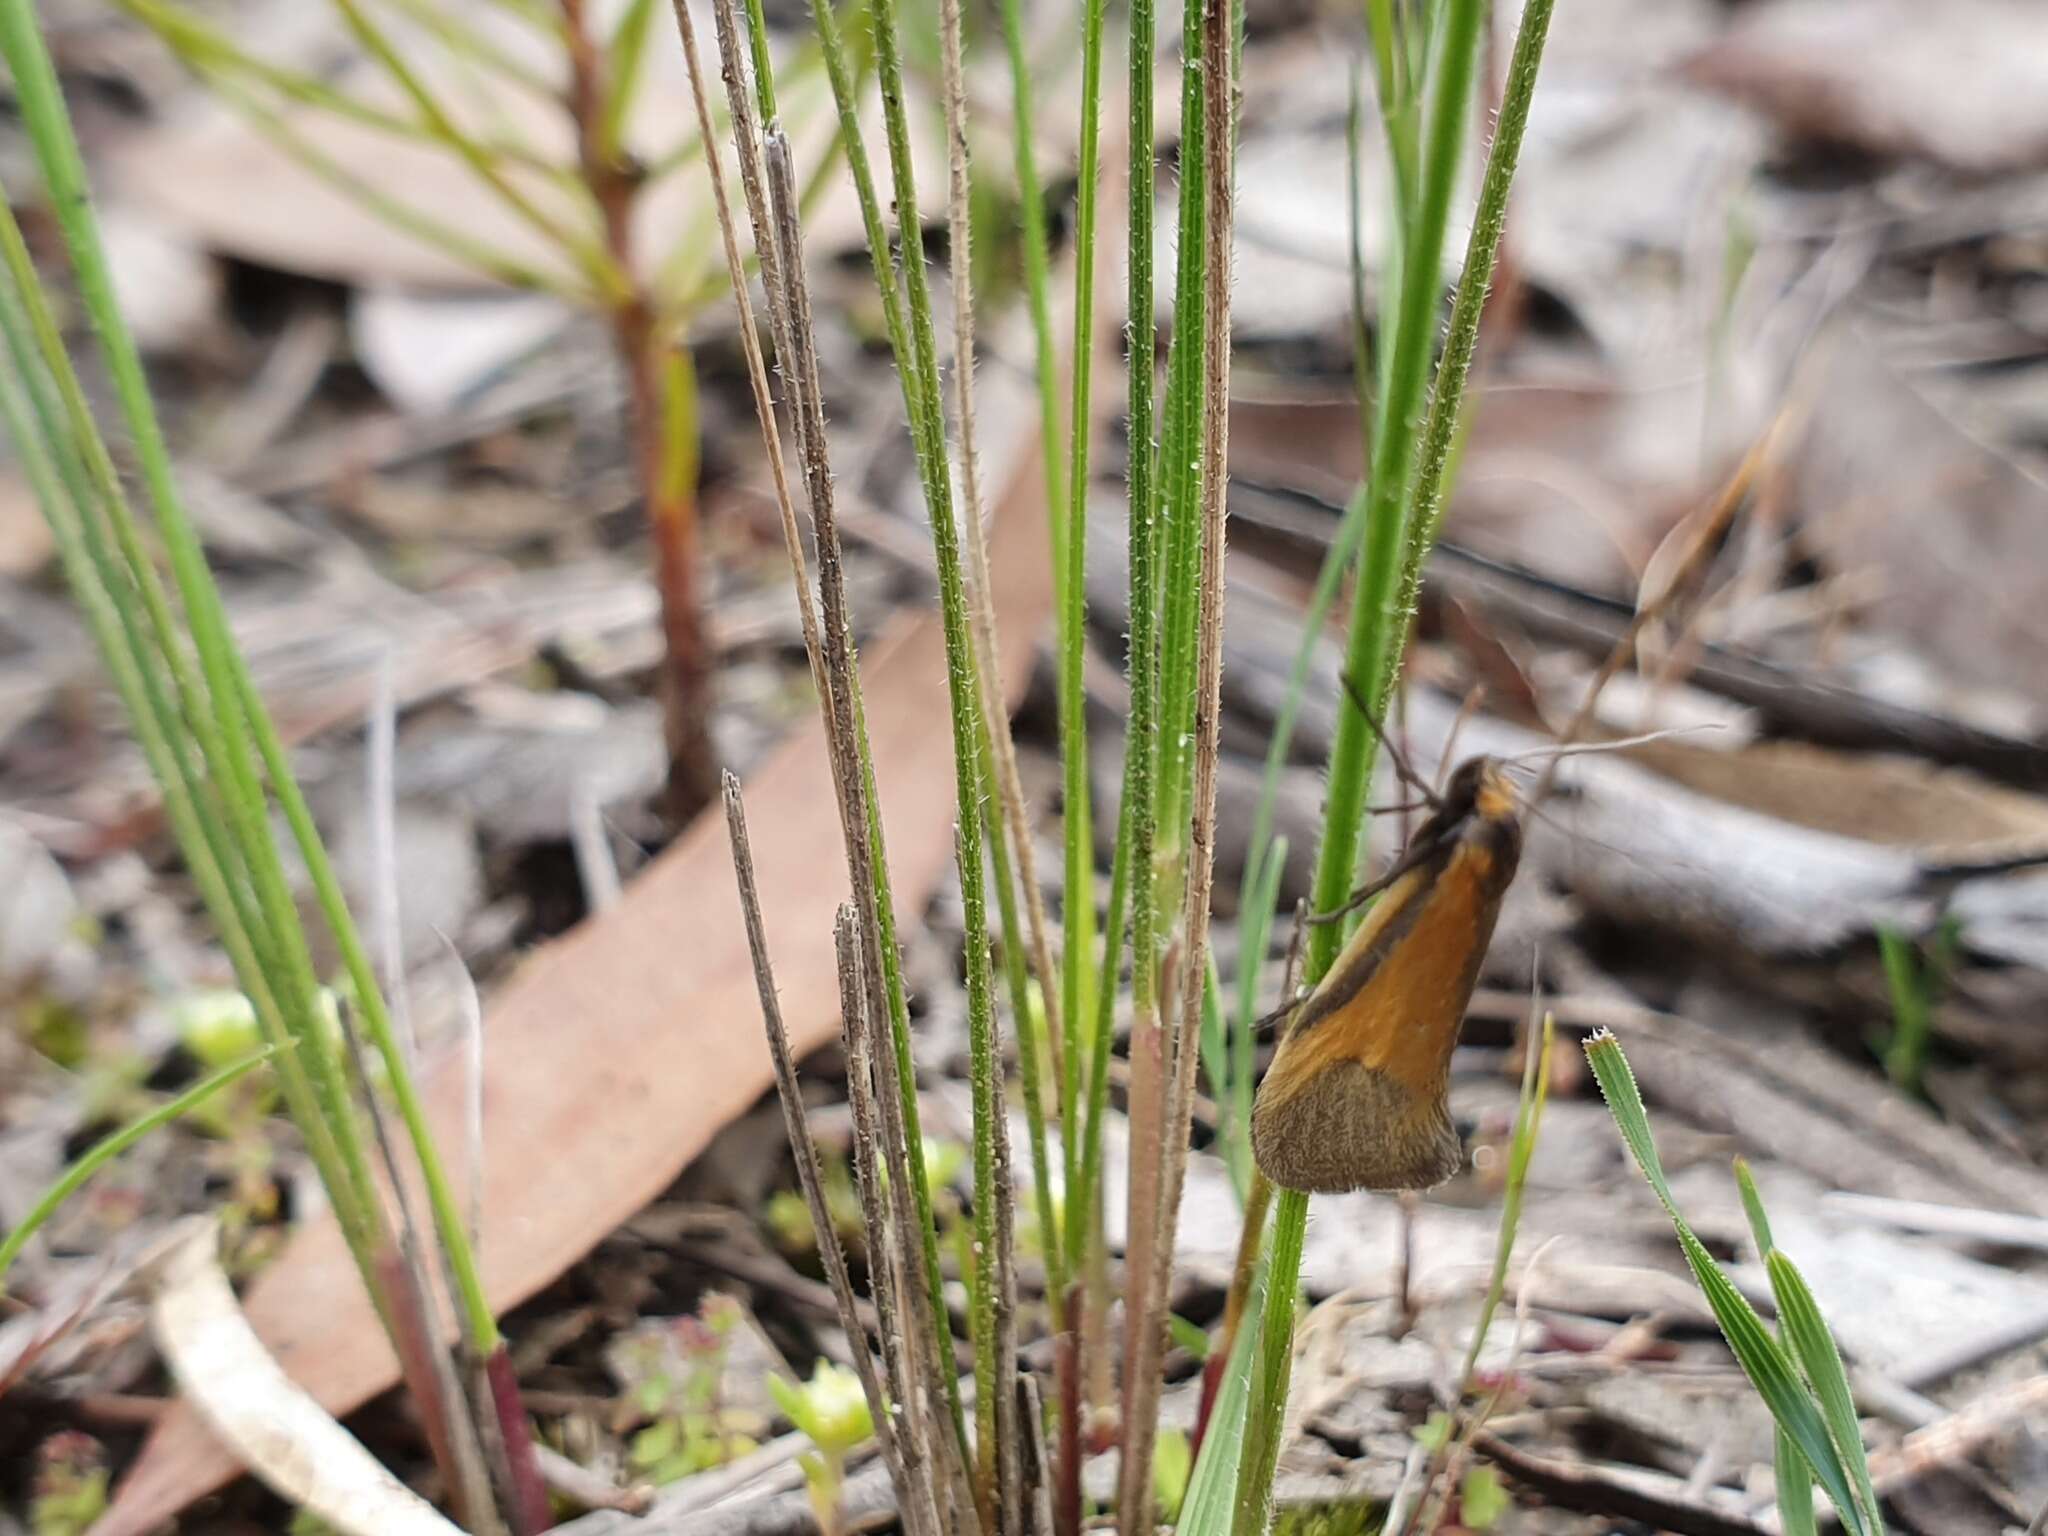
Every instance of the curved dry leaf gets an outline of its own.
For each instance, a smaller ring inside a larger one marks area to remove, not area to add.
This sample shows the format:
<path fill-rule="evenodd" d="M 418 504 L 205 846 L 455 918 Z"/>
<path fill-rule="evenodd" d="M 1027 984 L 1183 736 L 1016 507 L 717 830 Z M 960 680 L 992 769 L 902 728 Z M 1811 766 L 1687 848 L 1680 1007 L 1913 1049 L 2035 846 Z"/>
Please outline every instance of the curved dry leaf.
<path fill-rule="evenodd" d="M 184 1394 L 224 1444 L 262 1481 L 285 1499 L 316 1514 L 330 1529 L 360 1536 L 460 1536 L 460 1530 L 386 1471 L 354 1437 L 286 1377 L 246 1319 L 216 1258 L 217 1228 L 207 1220 L 191 1223 L 157 1265 L 152 1317 L 154 1335 Z"/>

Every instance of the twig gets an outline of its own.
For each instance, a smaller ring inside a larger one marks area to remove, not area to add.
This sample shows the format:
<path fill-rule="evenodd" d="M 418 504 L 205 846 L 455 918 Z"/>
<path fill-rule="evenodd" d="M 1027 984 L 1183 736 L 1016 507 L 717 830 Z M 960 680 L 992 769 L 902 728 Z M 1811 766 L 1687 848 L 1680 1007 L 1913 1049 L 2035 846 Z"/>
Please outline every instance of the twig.
<path fill-rule="evenodd" d="M 620 1488 L 598 1473 L 545 1444 L 535 1447 L 536 1461 L 549 1489 L 591 1510 L 607 1510 L 636 1515 L 646 1512 L 653 1498 L 653 1489 L 644 1485 Z"/>
<path fill-rule="evenodd" d="M 1970 1457 L 1987 1444 L 2017 1426 L 2036 1421 L 2048 1404 L 2048 1374 L 2037 1374 L 1983 1396 L 1937 1422 L 1908 1434 L 1897 1446 L 1870 1456 L 1871 1482 L 1884 1497 L 1928 1474 Z"/>
<path fill-rule="evenodd" d="M 1648 1475 L 1625 1482 L 1594 1465 L 1572 1462 L 1528 1453 L 1488 1431 L 1475 1436 L 1474 1448 L 1501 1468 L 1512 1480 L 1563 1507 L 1586 1513 L 1636 1521 L 1682 1536 L 1766 1536 L 1761 1526 L 1682 1499 L 1678 1479 L 1660 1477 L 1659 1484 L 1670 1484 L 1671 1493 L 1648 1485 Z"/>
<path fill-rule="evenodd" d="M 825 1198 L 822 1175 L 782 1017 L 763 926 L 759 896 L 738 780 L 729 772 L 723 776 L 722 792 L 742 911 L 788 1140 L 795 1158 L 799 1180 L 811 1217 L 819 1253 L 853 1351 L 855 1368 L 867 1400 L 883 1456 L 899 1488 L 912 1488 L 890 1414 L 890 1401 L 873 1363 L 841 1244 Z"/>
<path fill-rule="evenodd" d="M 1795 413 L 1789 407 L 1778 414 L 1753 445 L 1701 517 L 1687 545 L 1660 591 L 1647 594 L 1596 672 L 1580 704 L 1559 739 L 1568 742 L 1577 742 L 1591 721 L 1607 683 L 1634 658 L 1640 635 L 1669 609 L 1719 544 L 1720 537 L 1746 500 L 1750 488 L 1766 466 L 1776 460 L 1794 424 Z M 1564 759 L 1551 758 L 1527 800 L 1534 807 L 1547 798 Z"/>
<path fill-rule="evenodd" d="M 1961 1372 L 2017 1349 L 2025 1348 L 2048 1335 L 2048 1308 L 2028 1313 L 1904 1365 L 1892 1374 L 1897 1382 L 1908 1390 L 1925 1391 Z"/>
<path fill-rule="evenodd" d="M 1834 1191 L 1823 1197 L 1827 1204 L 1884 1225 L 1915 1232 L 1962 1238 L 1978 1242 L 2048 1251 L 2048 1219 L 2009 1212 L 1866 1195 L 1848 1191 Z"/>

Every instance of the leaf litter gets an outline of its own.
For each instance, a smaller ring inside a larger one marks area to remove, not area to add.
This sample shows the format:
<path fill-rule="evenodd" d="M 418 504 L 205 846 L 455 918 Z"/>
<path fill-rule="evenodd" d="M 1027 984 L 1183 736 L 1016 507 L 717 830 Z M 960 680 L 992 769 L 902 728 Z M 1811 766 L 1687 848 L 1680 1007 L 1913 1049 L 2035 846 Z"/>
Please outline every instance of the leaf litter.
<path fill-rule="evenodd" d="M 1463 487 L 1429 591 L 1408 729 L 1426 763 L 1477 679 L 1495 684 L 1456 750 L 1513 749 L 1600 659 L 1659 550 L 1788 395 L 1812 403 L 1783 471 L 1724 542 L 1707 577 L 1708 602 L 1639 680 L 1651 729 L 1682 683 L 1745 710 L 1744 729 L 1584 759 L 1517 888 L 1455 1067 L 1472 1166 L 1414 1210 L 1368 1195 L 1317 1209 L 1305 1270 L 1304 1412 L 1283 1464 L 1283 1496 L 1385 1498 L 1462 1351 L 1495 1231 L 1493 1164 L 1533 965 L 1565 1026 L 1629 1030 L 1632 1055 L 1699 1231 L 1755 1283 L 1727 1155 L 1754 1158 L 1774 1219 L 1837 1327 L 1903 1526 L 1928 1532 L 2017 1528 L 2045 1500 L 2039 1410 L 2048 1267 L 2038 1251 L 1897 1228 L 1838 1191 L 1970 1211 L 2048 1215 L 2048 904 L 2042 876 L 2006 868 L 2048 846 L 2041 645 L 2044 202 L 2028 8 L 1982 0 L 1935 17 L 1878 3 L 1566 7 L 1508 245 L 1530 297 L 1482 364 Z M 620 547 L 616 409 L 546 306 L 465 292 L 469 279 L 354 221 L 192 100 L 158 103 L 178 132 L 116 134 L 104 146 L 116 202 L 203 251 L 228 293 L 195 325 L 186 278 L 161 358 L 192 467 L 300 320 L 349 290 L 262 438 L 221 454 L 229 602 L 315 783 L 345 823 L 376 657 L 395 654 L 400 781 L 439 839 L 434 928 L 457 937 L 487 998 L 486 1259 L 545 1432 L 625 1485 L 618 1388 L 602 1365 L 648 1319 L 691 1316 L 721 1263 L 783 1352 L 840 1347 L 762 1233 L 759 1179 L 702 1193 L 739 1217 L 666 1257 L 630 1222 L 730 1120 L 724 1159 L 783 1177 L 769 1140 L 742 1141 L 765 1081 L 749 991 L 723 964 L 673 968 L 676 929 L 732 930 L 729 884 L 695 834 L 639 875 L 653 600 Z M 1678 1528 L 1760 1528 L 1759 1451 L 1737 1379 L 1600 1114 L 1566 1085 L 1551 1108 L 1525 1221 L 1531 1330 L 1490 1431 L 1528 1529 L 1590 1532 L 1623 1493 Z M 188 1069 L 143 994 L 217 983 L 223 971 L 163 864 L 153 812 L 74 627 L 39 622 L 35 531 L 6 538 L 0 778 L 10 831 L 99 892 L 6 978 L 0 1197 L 98 1124 L 114 1091 L 147 1093 Z M 1224 884 L 1295 638 L 1304 575 L 1358 471 L 1346 335 L 1341 63 L 1314 22 L 1292 18 L 1248 44 L 1236 546 L 1227 614 Z M 114 1187 L 19 1276 L 10 1342 L 63 1328 L 0 1402 L 8 1462 L 51 1412 L 115 1446 L 136 1528 L 232 1469 L 163 1408 L 126 1271 L 150 1231 L 211 1199 L 211 1175 Z M 838 998 L 806 968 L 807 808 L 793 629 L 756 593 L 777 591 L 759 466 L 729 344 L 708 321 L 707 458 L 734 733 L 749 783 L 786 1006 L 801 1046 L 827 1040 Z M 917 790 L 931 719 L 919 686 L 899 696 L 903 735 L 879 776 L 929 838 L 893 823 L 937 1105 L 963 1090 L 943 796 Z M 254 1281 L 249 1316 L 300 1384 L 333 1410 L 362 1402 L 388 1376 L 336 1250 L 312 1227 Z M 1934 1013 L 1925 1101 L 1884 1086 L 1871 1043 L 1891 1022 L 1878 930 L 1931 941 L 1946 916 L 1962 928 Z M 858 333 L 829 336 L 833 430 L 859 447 L 872 527 L 913 501 Z M 1220 1162 L 1189 1170 L 1177 1302 L 1196 1323 L 1217 1305 L 1236 1206 Z M 626 896 L 529 963 L 586 905 L 566 849 L 577 794 L 626 859 Z M 1303 873 L 1319 798 L 1318 713 L 1339 685 L 1324 661 L 1303 724 L 1287 799 Z M 805 1513 L 787 1461 L 656 1505 L 785 1498 L 787 1530 Z M 878 536 L 857 613 L 921 601 L 918 579 Z M 295 1152 L 266 1132 L 279 1221 L 317 1223 Z M 418 1469 L 411 1436 L 374 1407 L 357 1422 L 387 1466 Z M 871 647 L 878 741 L 901 656 Z M 293 1287 L 326 1337 L 294 1333 L 278 1296 Z M 389 156 L 391 176 L 434 199 L 434 171 Z M 802 1079 L 832 1120 L 829 1047 Z M 205 1138 L 174 1132 L 161 1157 L 204 1161 Z M 1098 605 L 1104 655 L 1120 645 L 1114 604 Z"/>

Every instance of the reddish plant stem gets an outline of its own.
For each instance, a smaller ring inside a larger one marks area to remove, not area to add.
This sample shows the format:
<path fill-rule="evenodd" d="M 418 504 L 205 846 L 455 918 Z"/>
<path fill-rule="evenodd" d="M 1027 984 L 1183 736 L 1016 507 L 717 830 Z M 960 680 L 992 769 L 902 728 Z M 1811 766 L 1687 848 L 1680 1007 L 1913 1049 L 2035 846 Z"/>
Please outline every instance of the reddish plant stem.
<path fill-rule="evenodd" d="M 432 1462 L 442 1476 L 456 1520 L 467 1528 L 488 1516 L 488 1512 L 468 1509 L 467 1488 L 454 1454 L 449 1423 L 450 1407 L 431 1359 L 431 1346 L 404 1263 L 396 1251 L 387 1245 L 377 1255 L 373 1263 L 388 1303 L 394 1346 L 399 1357 L 400 1371 L 417 1408 Z"/>
<path fill-rule="evenodd" d="M 538 1462 L 515 1371 L 506 1346 L 501 1343 L 485 1361 L 485 1373 L 509 1472 L 510 1519 L 518 1536 L 537 1536 L 554 1524 L 546 1487 Z"/>
<path fill-rule="evenodd" d="M 1081 1513 L 1081 1470 L 1084 1453 L 1081 1431 L 1083 1399 L 1079 1353 L 1082 1283 L 1077 1277 L 1058 1301 L 1062 1322 L 1055 1339 L 1055 1385 L 1059 1398 L 1057 1468 L 1057 1485 L 1054 1501 L 1054 1525 L 1057 1536 L 1079 1536 Z"/>
<path fill-rule="evenodd" d="M 670 442 L 669 346 L 658 311 L 634 264 L 632 225 L 644 172 L 618 145 L 606 142 L 605 126 L 608 85 L 582 0 L 560 0 L 571 72 L 566 101 L 576 127 L 580 172 L 600 214 L 613 271 L 606 295 L 615 347 L 626 377 L 633 464 L 653 542 L 665 656 L 661 693 L 668 763 L 667 810 L 674 824 L 683 824 L 717 797 L 719 765 L 710 726 L 712 669 L 700 590 L 697 512 L 693 480 L 694 446 Z"/>

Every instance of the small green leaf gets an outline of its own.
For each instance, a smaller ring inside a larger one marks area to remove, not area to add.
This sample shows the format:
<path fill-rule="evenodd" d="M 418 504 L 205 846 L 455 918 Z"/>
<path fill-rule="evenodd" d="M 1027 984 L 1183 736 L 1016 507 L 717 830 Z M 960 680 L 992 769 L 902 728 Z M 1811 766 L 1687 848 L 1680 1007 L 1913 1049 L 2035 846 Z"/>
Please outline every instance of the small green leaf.
<path fill-rule="evenodd" d="M 1452 1416 L 1444 1410 L 1436 1410 L 1431 1413 L 1425 1422 L 1413 1431 L 1413 1437 L 1423 1448 L 1433 1453 L 1441 1452 L 1448 1444 L 1455 1426 Z"/>
<path fill-rule="evenodd" d="M 1169 1333 L 1175 1345 L 1187 1351 L 1198 1361 L 1206 1361 L 1210 1351 L 1211 1343 L 1208 1332 L 1176 1314 L 1169 1313 L 1167 1321 Z"/>
<path fill-rule="evenodd" d="M 629 1456 L 634 1466 L 643 1469 L 654 1468 L 670 1458 L 680 1446 L 682 1431 L 678 1419 L 666 1418 L 648 1426 L 637 1433 L 630 1443 Z"/>
<path fill-rule="evenodd" d="M 1193 1460 L 1192 1446 L 1186 1432 L 1177 1428 L 1159 1430 L 1154 1451 L 1154 1488 L 1161 1519 L 1170 1523 L 1177 1520 L 1190 1482 Z"/>
<path fill-rule="evenodd" d="M 0 1287 L 16 1257 L 33 1233 L 47 1221 L 62 1204 L 107 1163 L 155 1129 L 186 1114 L 269 1058 L 272 1048 L 266 1047 L 224 1068 L 98 1142 L 73 1163 L 37 1201 L 18 1225 L 0 1241 Z"/>
<path fill-rule="evenodd" d="M 1489 1463 L 1474 1463 L 1462 1478 L 1459 1500 L 1461 1524 L 1470 1530 L 1483 1532 L 1492 1529 L 1512 1507 L 1512 1501 L 1497 1471 Z"/>
<path fill-rule="evenodd" d="M 792 1425 L 807 1436 L 829 1457 L 840 1458 L 866 1440 L 873 1432 L 873 1421 L 862 1384 L 856 1372 L 824 1360 L 818 1362 L 808 1383 L 796 1384 L 774 1375 L 766 1377 L 771 1396 Z"/>

